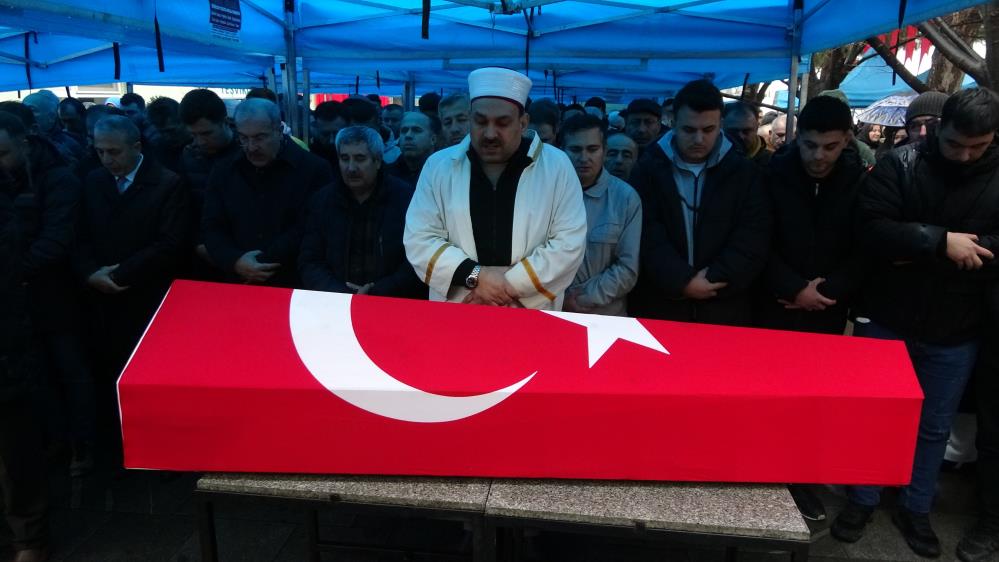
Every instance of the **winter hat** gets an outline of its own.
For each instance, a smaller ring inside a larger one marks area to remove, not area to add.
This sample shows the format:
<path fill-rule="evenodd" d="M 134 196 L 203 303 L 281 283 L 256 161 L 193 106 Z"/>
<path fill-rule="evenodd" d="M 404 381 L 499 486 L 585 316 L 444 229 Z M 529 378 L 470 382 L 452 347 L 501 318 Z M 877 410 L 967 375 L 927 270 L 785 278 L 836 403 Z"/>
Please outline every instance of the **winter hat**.
<path fill-rule="evenodd" d="M 928 91 L 919 95 L 911 102 L 907 108 L 905 116 L 905 120 L 907 124 L 916 117 L 925 116 L 931 116 L 939 118 L 941 116 L 943 107 L 949 96 L 945 93 L 934 91 Z"/>

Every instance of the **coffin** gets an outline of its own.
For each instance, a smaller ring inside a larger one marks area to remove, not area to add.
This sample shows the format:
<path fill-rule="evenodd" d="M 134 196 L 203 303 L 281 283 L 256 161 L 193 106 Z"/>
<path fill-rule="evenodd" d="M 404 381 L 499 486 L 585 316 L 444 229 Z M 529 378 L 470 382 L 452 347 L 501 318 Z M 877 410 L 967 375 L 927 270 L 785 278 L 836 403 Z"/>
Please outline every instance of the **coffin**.
<path fill-rule="evenodd" d="M 922 395 L 903 344 L 895 341 L 417 301 L 273 288 L 178 281 L 171 288 L 117 383 L 127 468 L 197 471 L 360 474 L 898 485 L 909 482 Z"/>

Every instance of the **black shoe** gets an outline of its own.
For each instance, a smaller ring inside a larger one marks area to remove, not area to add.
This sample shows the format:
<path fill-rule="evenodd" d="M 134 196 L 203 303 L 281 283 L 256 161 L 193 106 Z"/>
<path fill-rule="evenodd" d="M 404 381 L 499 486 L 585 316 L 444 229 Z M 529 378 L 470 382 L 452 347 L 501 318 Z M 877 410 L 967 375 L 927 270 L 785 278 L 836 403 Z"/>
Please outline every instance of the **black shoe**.
<path fill-rule="evenodd" d="M 824 506 L 821 501 L 813 491 L 807 485 L 796 485 L 792 484 L 787 487 L 800 513 L 805 519 L 813 521 L 823 521 L 827 518 Z"/>
<path fill-rule="evenodd" d="M 918 555 L 929 558 L 936 558 L 940 556 L 941 550 L 939 540 L 931 526 L 928 514 L 920 514 L 914 513 L 902 507 L 898 507 L 893 515 L 892 520 L 895 525 L 902 533 L 909 547 Z"/>
<path fill-rule="evenodd" d="M 852 543 L 857 542 L 863 535 L 865 527 L 872 519 L 875 508 L 872 506 L 866 506 L 850 501 L 843 510 L 837 517 L 830 529 L 832 536 L 836 539 L 843 542 Z"/>
<path fill-rule="evenodd" d="M 995 553 L 999 552 L 999 524 L 988 526 L 980 522 L 965 535 L 959 542 L 956 549 L 957 557 L 963 562 L 977 562 L 985 560 Z"/>

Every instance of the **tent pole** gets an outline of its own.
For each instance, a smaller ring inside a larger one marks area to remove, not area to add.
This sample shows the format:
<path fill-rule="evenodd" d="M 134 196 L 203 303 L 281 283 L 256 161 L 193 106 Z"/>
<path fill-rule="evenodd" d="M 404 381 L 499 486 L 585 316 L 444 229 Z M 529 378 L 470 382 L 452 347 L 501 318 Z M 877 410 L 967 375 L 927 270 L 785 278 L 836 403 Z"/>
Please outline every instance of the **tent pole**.
<path fill-rule="evenodd" d="M 297 84 L 297 61 L 294 26 L 294 13 L 295 3 L 291 0 L 286 0 L 284 4 L 285 8 L 285 39 L 286 47 L 285 70 L 283 74 L 286 78 L 284 82 L 286 87 L 285 96 L 286 115 L 294 135 L 300 138 L 303 133 L 300 113 L 298 109 L 297 96 L 298 91 Z"/>
<path fill-rule="evenodd" d="M 304 121 L 302 129 L 302 139 L 308 146 L 311 142 L 311 95 L 310 72 L 307 68 L 303 68 L 302 72 L 303 76 L 303 87 L 304 105 L 302 115 Z"/>
<path fill-rule="evenodd" d="M 404 83 L 403 102 L 406 112 L 415 110 L 415 81 L 411 78 Z"/>
<path fill-rule="evenodd" d="M 810 72 L 806 71 L 801 73 L 800 90 L 800 99 L 799 110 L 804 108 L 805 104 L 807 103 L 809 86 L 810 76 Z"/>
<path fill-rule="evenodd" d="M 266 83 L 265 87 L 274 92 L 278 91 L 277 90 L 276 79 L 275 75 L 274 66 L 273 64 L 266 72 Z"/>
<path fill-rule="evenodd" d="M 792 0 L 793 20 L 791 31 L 790 73 L 788 91 L 788 106 L 786 124 L 786 142 L 790 143 L 794 138 L 795 120 L 795 104 L 798 92 L 798 80 L 801 44 L 801 30 L 803 15 L 803 0 Z"/>
<path fill-rule="evenodd" d="M 788 101 L 787 110 L 786 133 L 786 142 L 790 142 L 793 137 L 794 128 L 793 117 L 795 114 L 795 103 L 797 99 L 798 81 L 798 62 L 797 57 L 792 57 L 790 77 L 788 88 Z"/>

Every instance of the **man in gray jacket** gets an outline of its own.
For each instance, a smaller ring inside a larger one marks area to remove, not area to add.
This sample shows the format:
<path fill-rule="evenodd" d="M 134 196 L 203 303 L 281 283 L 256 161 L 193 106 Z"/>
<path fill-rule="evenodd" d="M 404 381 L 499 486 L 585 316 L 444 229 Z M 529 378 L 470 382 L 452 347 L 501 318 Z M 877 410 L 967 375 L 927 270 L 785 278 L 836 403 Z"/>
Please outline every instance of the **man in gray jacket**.
<path fill-rule="evenodd" d="M 562 127 L 563 148 L 573 165 L 582 186 L 587 217 L 587 241 L 584 259 L 569 289 L 563 307 L 565 311 L 625 316 L 627 309 L 626 296 L 634 286 L 638 276 L 642 213 L 640 197 L 632 187 L 604 169 L 606 145 L 606 133 L 601 119 L 588 114 L 571 117 Z"/>

